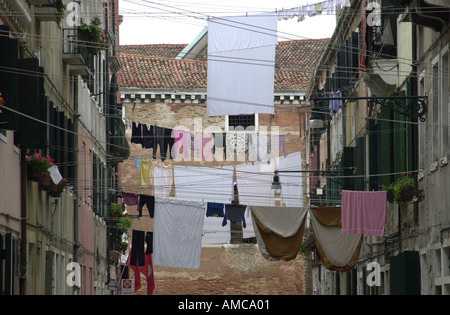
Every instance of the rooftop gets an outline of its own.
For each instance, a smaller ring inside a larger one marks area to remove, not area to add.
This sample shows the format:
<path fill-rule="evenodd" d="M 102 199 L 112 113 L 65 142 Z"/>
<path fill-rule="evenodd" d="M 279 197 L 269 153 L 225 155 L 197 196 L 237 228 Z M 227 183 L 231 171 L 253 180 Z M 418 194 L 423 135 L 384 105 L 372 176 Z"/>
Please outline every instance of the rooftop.
<path fill-rule="evenodd" d="M 206 47 L 197 55 L 196 60 L 180 59 L 176 58 L 187 45 L 183 44 L 153 44 L 151 45 L 130 45 L 120 46 L 122 68 L 120 72 L 122 87 L 151 88 L 169 88 L 184 89 L 207 88 L 207 60 Z M 275 90 L 306 90 L 314 69 L 330 39 L 318 39 L 316 40 L 301 40 L 283 41 L 277 46 L 276 55 L 275 84 Z"/>

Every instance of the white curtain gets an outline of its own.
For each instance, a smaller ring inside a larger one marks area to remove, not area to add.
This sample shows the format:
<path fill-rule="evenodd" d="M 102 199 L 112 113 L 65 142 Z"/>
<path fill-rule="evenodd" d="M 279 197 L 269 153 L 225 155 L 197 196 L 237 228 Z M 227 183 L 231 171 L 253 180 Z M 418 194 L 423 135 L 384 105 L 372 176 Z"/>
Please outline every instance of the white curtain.
<path fill-rule="evenodd" d="M 275 52 L 278 41 L 277 36 L 277 14 L 267 14 L 238 17 L 215 18 L 208 21 L 208 78 L 207 93 L 208 97 L 207 112 L 208 116 L 236 115 L 243 114 L 266 113 L 274 114 L 274 84 Z"/>

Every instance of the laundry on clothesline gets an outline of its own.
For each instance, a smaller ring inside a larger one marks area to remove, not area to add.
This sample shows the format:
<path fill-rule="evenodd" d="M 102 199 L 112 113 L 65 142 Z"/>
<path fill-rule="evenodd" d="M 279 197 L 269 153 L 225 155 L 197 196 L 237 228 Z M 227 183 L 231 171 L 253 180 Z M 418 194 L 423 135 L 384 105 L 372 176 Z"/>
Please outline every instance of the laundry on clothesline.
<path fill-rule="evenodd" d="M 278 156 L 280 152 L 286 155 L 286 134 L 280 134 L 276 133 L 272 134 L 265 132 L 244 132 L 236 131 L 208 133 L 206 132 L 198 132 L 192 133 L 187 130 L 182 130 L 166 128 L 153 125 L 149 127 L 145 124 L 132 122 L 132 132 L 131 143 L 141 144 L 142 148 L 153 150 L 152 158 L 157 160 L 157 151 L 159 147 L 161 160 L 189 161 L 194 160 L 218 161 L 235 160 L 263 161 Z M 136 161 L 136 170 L 142 169 L 142 158 Z M 148 184 L 144 182 L 143 185 Z"/>
<path fill-rule="evenodd" d="M 245 211 L 247 207 L 248 206 L 236 204 L 226 204 L 225 207 L 225 211 L 223 219 L 222 226 L 223 226 L 227 225 L 227 221 L 234 223 L 238 222 L 242 222 L 243 229 L 244 228 L 246 228 Z"/>
<path fill-rule="evenodd" d="M 363 234 L 367 236 L 384 236 L 384 228 L 386 221 L 387 199 L 387 191 L 356 191 L 342 190 L 342 231 L 344 235 L 357 234 Z"/>
<path fill-rule="evenodd" d="M 206 202 L 185 201 L 168 198 L 156 198 L 155 205 L 154 232 L 153 242 L 154 258 L 154 264 L 159 266 L 176 268 L 199 269 L 201 257 L 203 226 L 205 216 L 206 206 Z"/>
<path fill-rule="evenodd" d="M 251 206 L 252 219 L 256 227 L 255 232 L 258 246 L 263 257 L 268 260 L 290 260 L 295 259 L 300 250 L 304 233 L 306 220 L 307 208 L 301 207 L 278 207 L 256 206 Z"/>
<path fill-rule="evenodd" d="M 155 288 L 152 254 L 153 252 L 153 232 L 148 232 L 137 230 L 132 230 L 132 243 L 131 250 L 128 256 L 126 263 L 134 272 L 135 286 L 135 292 L 141 288 L 141 273 L 146 277 L 147 287 L 147 295 L 152 295 Z M 144 242 L 146 245 L 146 250 L 144 247 Z"/>
<path fill-rule="evenodd" d="M 298 22 L 304 21 L 306 17 L 312 17 L 318 15 L 328 15 L 335 14 L 337 8 L 351 7 L 351 0 L 327 0 L 313 4 L 308 4 L 292 8 L 286 9 L 277 10 L 278 21 L 287 20 L 297 17 Z"/>
<path fill-rule="evenodd" d="M 353 269 L 357 262 L 359 257 L 363 236 L 358 234 L 352 235 L 344 235 L 342 231 L 341 216 L 341 207 L 311 207 L 310 216 L 315 238 L 315 244 L 320 257 L 325 267 L 330 270 L 337 271 L 347 271 Z"/>

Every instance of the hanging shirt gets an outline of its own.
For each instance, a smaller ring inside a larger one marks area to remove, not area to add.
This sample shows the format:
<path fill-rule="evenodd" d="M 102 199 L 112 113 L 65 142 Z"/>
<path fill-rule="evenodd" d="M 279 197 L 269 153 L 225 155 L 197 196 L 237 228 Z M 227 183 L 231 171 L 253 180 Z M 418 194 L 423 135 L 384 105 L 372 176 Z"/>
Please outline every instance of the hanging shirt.
<path fill-rule="evenodd" d="M 231 221 L 232 223 L 241 222 L 243 223 L 243 227 L 246 228 L 245 213 L 247 206 L 243 205 L 240 205 L 229 204 L 225 205 L 225 213 L 223 221 L 222 226 L 225 226 L 227 224 L 227 220 Z"/>
<path fill-rule="evenodd" d="M 207 209 L 206 216 L 209 217 L 213 216 L 216 217 L 223 217 L 224 215 L 224 204 L 222 203 L 207 202 Z"/>
<path fill-rule="evenodd" d="M 135 193 L 130 193 L 124 192 L 123 194 L 122 205 L 122 209 L 125 209 L 125 205 L 129 205 L 131 206 L 138 205 L 139 201 L 139 194 Z"/>

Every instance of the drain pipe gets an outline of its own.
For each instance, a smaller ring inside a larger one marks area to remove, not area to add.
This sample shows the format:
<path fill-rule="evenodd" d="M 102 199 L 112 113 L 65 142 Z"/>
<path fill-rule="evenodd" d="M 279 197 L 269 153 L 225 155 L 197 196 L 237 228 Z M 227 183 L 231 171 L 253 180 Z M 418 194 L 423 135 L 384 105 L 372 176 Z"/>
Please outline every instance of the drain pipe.
<path fill-rule="evenodd" d="M 27 279 L 27 267 L 26 263 L 27 259 L 27 205 L 26 201 L 27 197 L 26 192 L 27 185 L 26 162 L 26 155 L 25 148 L 21 146 L 20 149 L 21 187 L 21 230 L 20 253 L 20 276 L 19 285 L 20 295 L 26 295 Z"/>

